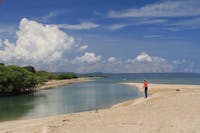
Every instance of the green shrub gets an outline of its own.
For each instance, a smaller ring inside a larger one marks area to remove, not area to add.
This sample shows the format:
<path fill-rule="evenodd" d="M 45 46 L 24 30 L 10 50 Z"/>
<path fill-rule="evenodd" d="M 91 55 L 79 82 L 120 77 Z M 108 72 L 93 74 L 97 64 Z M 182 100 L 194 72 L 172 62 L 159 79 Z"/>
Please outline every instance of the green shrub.
<path fill-rule="evenodd" d="M 46 82 L 49 80 L 54 79 L 56 79 L 56 75 L 48 72 L 42 71 L 37 71 L 35 74 L 35 76 L 37 83 L 41 83 Z"/>
<path fill-rule="evenodd" d="M 25 66 L 27 67 L 22 67 L 29 71 L 33 73 L 36 73 L 36 71 L 34 67 L 30 66 Z"/>
<path fill-rule="evenodd" d="M 61 73 L 63 74 L 59 74 L 57 77 L 58 80 L 67 79 L 71 79 L 78 78 L 77 75 L 76 75 L 73 73 Z"/>
<path fill-rule="evenodd" d="M 49 80 L 54 79 L 60 79 L 58 80 L 66 79 L 70 79 L 77 78 L 77 76 L 73 73 L 65 73 L 57 75 L 55 75 L 55 74 L 43 71 L 36 71 L 34 67 L 30 66 L 25 67 L 13 66 L 15 65 L 7 66 L 3 65 L 5 64 L 0 64 L 0 96 L 5 95 L 14 95 L 23 93 L 28 91 L 32 91 L 36 86 L 37 85 L 41 83 L 46 82 Z"/>
<path fill-rule="evenodd" d="M 7 66 L 7 67 L 0 65 L 0 95 L 18 94 L 21 93 L 25 92 L 25 89 L 30 88 L 31 88 L 35 87 L 37 83 L 36 82 L 36 78 L 35 80 L 34 74 L 23 68 L 16 66 Z"/>

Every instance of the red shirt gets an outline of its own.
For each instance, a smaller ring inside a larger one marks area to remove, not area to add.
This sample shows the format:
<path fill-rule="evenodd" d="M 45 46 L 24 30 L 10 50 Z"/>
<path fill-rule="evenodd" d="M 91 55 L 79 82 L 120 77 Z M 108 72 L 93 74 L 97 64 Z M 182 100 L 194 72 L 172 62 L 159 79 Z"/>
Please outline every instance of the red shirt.
<path fill-rule="evenodd" d="M 148 87 L 148 82 L 146 80 L 144 83 L 144 88 Z"/>

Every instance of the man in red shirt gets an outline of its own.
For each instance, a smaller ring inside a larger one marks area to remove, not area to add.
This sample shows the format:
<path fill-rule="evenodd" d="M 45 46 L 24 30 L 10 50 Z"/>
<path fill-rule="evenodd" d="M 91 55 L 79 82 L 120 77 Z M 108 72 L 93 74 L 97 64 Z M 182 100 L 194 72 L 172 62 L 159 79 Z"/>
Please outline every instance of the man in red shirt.
<path fill-rule="evenodd" d="M 145 90 L 144 89 L 145 97 L 146 99 L 148 96 L 148 92 L 147 94 L 148 90 L 148 83 L 145 79 L 144 81 L 144 86 L 143 86 Z"/>

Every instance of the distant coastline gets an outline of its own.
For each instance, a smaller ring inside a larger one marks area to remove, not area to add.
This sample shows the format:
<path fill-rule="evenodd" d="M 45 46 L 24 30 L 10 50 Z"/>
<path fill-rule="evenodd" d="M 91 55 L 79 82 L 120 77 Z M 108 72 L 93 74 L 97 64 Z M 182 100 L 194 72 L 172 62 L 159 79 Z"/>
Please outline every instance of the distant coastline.
<path fill-rule="evenodd" d="M 57 80 L 50 80 L 42 84 L 38 85 L 38 87 L 36 89 L 37 91 L 46 89 L 50 89 L 55 87 L 67 85 L 74 83 L 85 82 L 94 81 L 95 79 L 95 77 L 79 77 L 81 78 L 71 79 Z"/>

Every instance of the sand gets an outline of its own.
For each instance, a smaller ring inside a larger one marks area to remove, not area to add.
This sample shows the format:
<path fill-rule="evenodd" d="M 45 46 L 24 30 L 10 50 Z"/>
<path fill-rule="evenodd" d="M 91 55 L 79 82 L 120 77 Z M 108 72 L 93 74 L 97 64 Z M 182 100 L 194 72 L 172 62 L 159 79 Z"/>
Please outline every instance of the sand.
<path fill-rule="evenodd" d="M 41 118 L 28 120 L 23 120 L 3 122 L 0 123 L 0 132 L 35 133 L 196 133 L 200 132 L 200 86 L 194 85 L 180 85 L 158 84 L 150 84 L 149 89 L 150 96 L 147 98 L 142 97 L 134 100 L 131 100 L 115 105 L 111 108 L 86 112 L 64 115 L 54 116 L 45 118 Z M 141 83 L 125 83 L 128 85 L 137 86 L 139 90 L 143 91 Z"/>
<path fill-rule="evenodd" d="M 45 83 L 38 86 L 37 89 L 38 90 L 48 89 L 53 88 L 58 86 L 62 86 L 74 83 L 84 82 L 93 81 L 95 80 L 95 77 L 80 77 L 82 78 L 72 79 L 58 80 L 50 80 L 47 82 L 45 82 Z"/>

